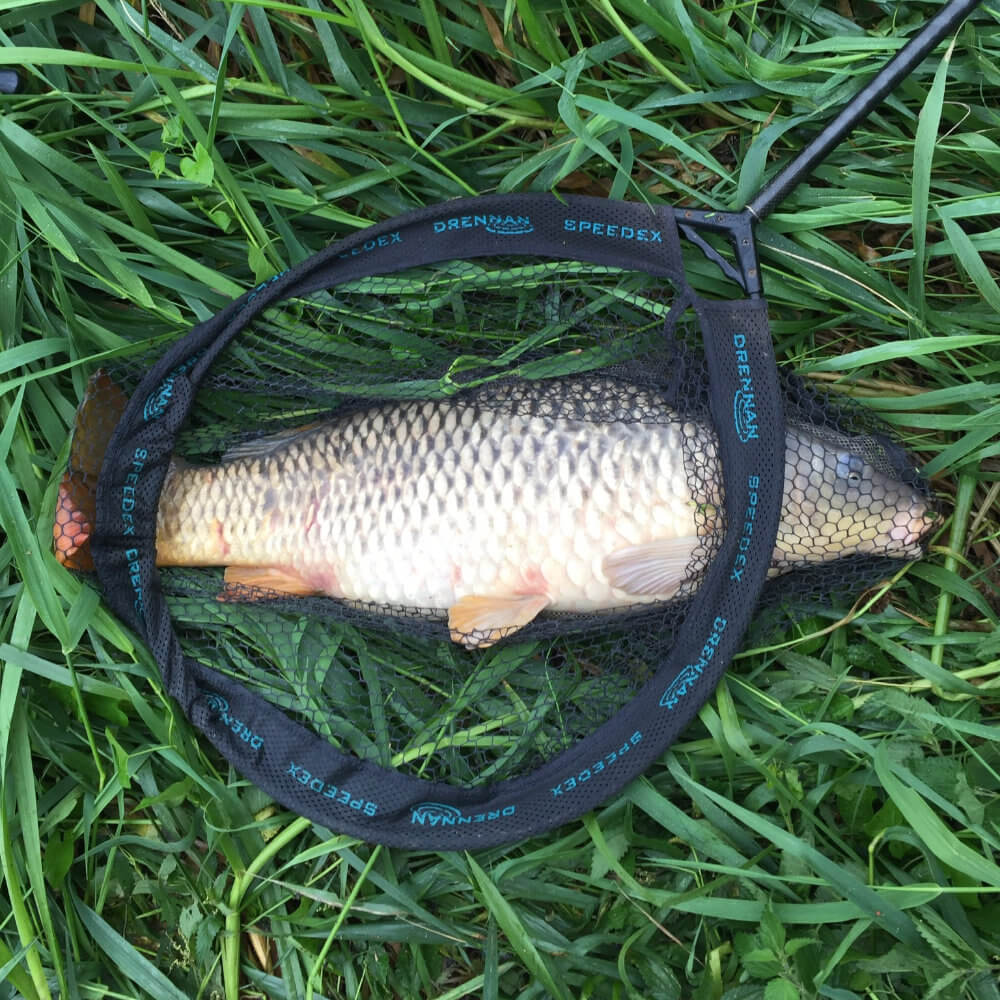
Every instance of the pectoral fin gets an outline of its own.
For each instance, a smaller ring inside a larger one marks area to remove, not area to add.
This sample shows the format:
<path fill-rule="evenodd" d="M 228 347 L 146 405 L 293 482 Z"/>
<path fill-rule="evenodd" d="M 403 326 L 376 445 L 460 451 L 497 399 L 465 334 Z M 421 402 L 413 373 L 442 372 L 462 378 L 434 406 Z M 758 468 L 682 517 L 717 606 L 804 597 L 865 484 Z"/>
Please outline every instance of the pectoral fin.
<path fill-rule="evenodd" d="M 604 558 L 602 568 L 611 585 L 635 596 L 658 596 L 666 599 L 673 595 L 689 573 L 693 554 L 701 541 L 696 535 L 686 537 L 657 539 L 650 542 L 617 550 Z"/>
<path fill-rule="evenodd" d="M 460 598 L 449 610 L 449 624 L 451 639 L 470 648 L 485 648 L 527 624 L 551 602 L 544 593 L 518 596 L 490 596 L 470 595 Z"/>
<path fill-rule="evenodd" d="M 256 589 L 298 596 L 315 594 L 319 592 L 316 586 L 292 569 L 273 567 L 245 566 L 227 566 L 224 573 L 225 588 L 220 596 L 221 600 L 229 599 L 226 592 L 238 588 Z"/>

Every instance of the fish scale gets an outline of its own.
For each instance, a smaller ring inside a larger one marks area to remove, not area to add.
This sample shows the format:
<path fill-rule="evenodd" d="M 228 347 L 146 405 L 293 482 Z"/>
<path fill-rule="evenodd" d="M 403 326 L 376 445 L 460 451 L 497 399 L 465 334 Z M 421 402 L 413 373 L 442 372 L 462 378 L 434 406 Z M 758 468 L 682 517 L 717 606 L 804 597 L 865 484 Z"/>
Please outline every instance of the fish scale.
<path fill-rule="evenodd" d="M 446 609 L 466 593 L 520 592 L 540 581 L 528 578 L 539 571 L 556 608 L 582 610 L 629 602 L 626 593 L 599 582 L 592 568 L 607 552 L 642 539 L 649 529 L 636 523 L 616 485 L 603 480 L 603 490 L 593 488 L 604 457 L 618 451 L 657 447 L 656 437 L 670 436 L 665 450 L 677 454 L 678 425 L 603 425 L 597 434 L 594 425 L 562 419 L 529 418 L 497 410 L 440 402 L 402 406 L 396 414 L 395 432 L 388 443 L 371 429 L 380 412 L 364 416 L 360 424 L 339 427 L 342 445 L 334 460 L 344 470 L 333 478 L 308 547 L 315 557 L 296 564 L 308 574 L 331 562 L 335 566 L 342 596 L 379 602 Z M 688 494 L 673 489 L 673 469 L 664 469 L 649 490 L 668 511 L 679 537 L 695 532 Z M 362 475 L 346 459 L 353 438 L 366 437 Z M 432 423 L 442 428 L 434 438 L 435 451 L 426 447 Z M 344 523 L 363 524 L 368 520 L 369 530 L 344 532 Z M 511 519 L 507 505 L 519 505 L 525 516 Z M 598 516 L 586 521 L 588 509 Z"/>

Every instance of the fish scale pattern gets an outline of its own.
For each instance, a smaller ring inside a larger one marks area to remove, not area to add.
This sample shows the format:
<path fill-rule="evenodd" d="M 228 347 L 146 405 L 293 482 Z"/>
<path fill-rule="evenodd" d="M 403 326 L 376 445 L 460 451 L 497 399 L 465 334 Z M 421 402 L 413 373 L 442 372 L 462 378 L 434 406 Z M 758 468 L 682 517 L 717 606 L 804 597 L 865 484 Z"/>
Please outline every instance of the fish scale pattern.
<path fill-rule="evenodd" d="M 446 610 L 464 595 L 545 593 L 553 610 L 578 612 L 671 598 L 684 580 L 676 579 L 656 593 L 636 594 L 612 584 L 602 566 L 608 554 L 661 539 L 681 539 L 691 553 L 700 546 L 696 511 L 719 507 L 716 443 L 702 426 L 683 420 L 651 391 L 602 379 L 577 379 L 560 389 L 564 405 L 556 407 L 550 386 L 534 383 L 459 399 L 377 406 L 325 424 L 265 454 L 204 469 L 176 466 L 165 484 L 158 538 L 161 563 L 197 565 L 281 566 L 295 571 L 320 591 L 337 598 Z M 684 454 L 702 470 L 706 491 L 693 496 Z M 613 410 L 601 405 L 601 400 L 616 399 Z"/>

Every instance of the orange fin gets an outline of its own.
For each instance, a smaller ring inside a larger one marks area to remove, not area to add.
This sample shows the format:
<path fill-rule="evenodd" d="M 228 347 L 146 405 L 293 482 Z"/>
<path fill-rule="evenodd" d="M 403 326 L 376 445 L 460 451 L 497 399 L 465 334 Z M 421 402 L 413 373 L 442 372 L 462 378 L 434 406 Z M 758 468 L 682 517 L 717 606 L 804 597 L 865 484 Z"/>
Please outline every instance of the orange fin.
<path fill-rule="evenodd" d="M 108 443 L 128 401 L 124 393 L 103 370 L 98 370 L 90 379 L 84 397 L 77 410 L 69 463 L 59 487 L 53 531 L 54 554 L 60 563 L 70 569 L 91 570 L 94 566 L 90 550 L 90 539 L 96 517 L 96 485 Z"/>
<path fill-rule="evenodd" d="M 619 549 L 604 558 L 602 568 L 612 586 L 637 596 L 656 595 L 665 599 L 673 595 L 687 576 L 689 572 L 693 554 L 701 541 L 697 536 L 657 539 L 650 542 Z"/>
<path fill-rule="evenodd" d="M 545 593 L 516 596 L 490 596 L 468 595 L 459 599 L 449 610 L 449 627 L 452 640 L 471 648 L 483 648 L 491 645 L 530 622 L 551 602 Z"/>
<path fill-rule="evenodd" d="M 225 587 L 219 600 L 229 600 L 233 595 L 226 593 L 241 588 L 276 592 L 298 596 L 304 596 L 319 593 L 319 589 L 294 570 L 277 567 L 245 566 L 227 566 L 224 575 Z"/>
<path fill-rule="evenodd" d="M 53 527 L 53 542 L 56 559 L 68 569 L 93 571 L 94 565 L 89 542 L 96 516 L 96 496 L 93 490 L 84 480 L 81 474 L 66 471 L 59 487 Z"/>

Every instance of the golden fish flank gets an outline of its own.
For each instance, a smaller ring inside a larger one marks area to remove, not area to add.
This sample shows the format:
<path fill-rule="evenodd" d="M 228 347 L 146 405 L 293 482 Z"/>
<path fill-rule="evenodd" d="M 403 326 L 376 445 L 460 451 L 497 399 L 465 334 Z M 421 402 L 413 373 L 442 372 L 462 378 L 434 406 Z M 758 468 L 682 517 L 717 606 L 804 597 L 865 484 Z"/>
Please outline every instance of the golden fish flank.
<path fill-rule="evenodd" d="M 213 468 L 173 466 L 161 495 L 157 531 L 158 564 L 227 566 L 227 582 L 299 594 L 318 593 L 381 604 L 448 610 L 453 637 L 469 645 L 485 645 L 532 620 L 542 609 L 586 611 L 671 598 L 709 548 L 722 498 L 715 438 L 705 427 L 679 418 L 654 391 L 598 377 L 559 385 L 557 403 L 551 383 L 521 383 L 497 389 L 489 404 L 460 399 L 375 406 L 341 419 L 245 444 Z M 820 439 L 792 429 L 787 436 L 784 508 L 772 570 L 802 562 L 820 562 L 863 551 L 914 557 L 933 516 L 914 490 L 876 471 L 865 455 L 873 446 L 870 439 Z"/>

